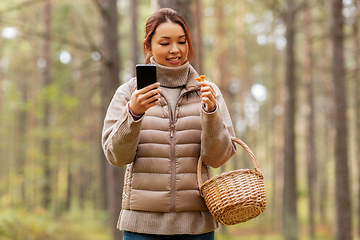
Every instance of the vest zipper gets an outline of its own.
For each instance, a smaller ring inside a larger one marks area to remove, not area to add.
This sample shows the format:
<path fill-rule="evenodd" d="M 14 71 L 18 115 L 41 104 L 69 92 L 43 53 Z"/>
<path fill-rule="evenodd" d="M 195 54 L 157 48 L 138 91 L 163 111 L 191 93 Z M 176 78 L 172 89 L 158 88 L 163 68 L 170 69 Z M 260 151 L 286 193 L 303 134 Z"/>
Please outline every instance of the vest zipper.
<path fill-rule="evenodd" d="M 174 125 L 175 120 L 175 116 L 173 116 L 173 113 L 169 104 L 168 103 L 168 108 L 170 115 L 170 128 L 171 148 L 171 196 L 171 200 L 170 211 L 173 212 L 175 211 L 176 188 L 176 171 L 175 142 L 175 136 L 174 138 L 175 132 L 175 123 Z M 175 114 L 176 110 L 179 100 L 188 92 L 183 92 L 185 93 L 180 94 L 175 106 L 174 112 Z M 167 101 L 165 97 L 163 96 L 166 101 Z"/>
<path fill-rule="evenodd" d="M 171 207 L 170 211 L 173 212 L 175 211 L 175 207 L 176 189 L 176 168 L 175 149 L 175 140 L 174 135 L 175 127 L 173 123 L 173 119 L 171 119 L 170 138 L 171 136 Z"/>
<path fill-rule="evenodd" d="M 170 140 L 171 148 L 170 152 L 171 170 L 171 180 L 170 199 L 170 212 L 174 212 L 175 210 L 176 187 L 176 169 L 175 150 L 175 144 L 174 131 L 175 133 L 174 117 L 171 108 L 166 99 L 165 96 L 160 93 L 161 95 L 165 100 L 167 102 L 170 121 Z M 175 113 L 175 108 L 174 111 Z"/>

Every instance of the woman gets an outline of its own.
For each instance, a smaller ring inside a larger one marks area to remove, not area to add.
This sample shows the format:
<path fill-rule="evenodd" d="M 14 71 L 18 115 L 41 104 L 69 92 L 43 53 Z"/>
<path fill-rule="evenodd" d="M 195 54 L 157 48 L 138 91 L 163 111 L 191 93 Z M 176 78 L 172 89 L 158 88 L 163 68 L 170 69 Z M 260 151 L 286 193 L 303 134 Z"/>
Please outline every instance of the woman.
<path fill-rule="evenodd" d="M 211 177 L 209 166 L 217 168 L 224 164 L 235 153 L 236 148 L 230 139 L 235 134 L 225 102 L 218 88 L 208 81 L 198 83 L 195 79 L 200 76 L 189 63 L 194 58 L 190 32 L 187 24 L 180 14 L 171 9 L 161 9 L 150 16 L 145 26 L 144 50 L 147 54 L 145 63 L 157 65 L 157 83 L 137 91 L 136 78 L 132 79 L 118 88 L 111 102 L 105 117 L 102 140 L 103 149 L 109 162 L 118 167 L 127 166 L 124 183 L 122 209 L 117 227 L 123 231 L 124 239 L 214 239 L 214 231 L 218 226 L 207 209 L 198 189 L 196 174 L 196 168 L 199 156 L 203 159 L 202 177 L 204 181 Z"/>

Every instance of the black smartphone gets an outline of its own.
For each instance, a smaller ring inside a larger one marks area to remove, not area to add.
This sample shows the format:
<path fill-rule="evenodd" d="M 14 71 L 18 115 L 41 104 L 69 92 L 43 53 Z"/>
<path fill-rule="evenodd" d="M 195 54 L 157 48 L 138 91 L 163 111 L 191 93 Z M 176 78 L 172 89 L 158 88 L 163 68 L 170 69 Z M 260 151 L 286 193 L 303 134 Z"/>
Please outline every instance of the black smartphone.
<path fill-rule="evenodd" d="M 156 67 L 156 65 L 141 64 L 137 64 L 136 67 L 137 88 L 138 89 L 140 89 L 157 82 Z"/>

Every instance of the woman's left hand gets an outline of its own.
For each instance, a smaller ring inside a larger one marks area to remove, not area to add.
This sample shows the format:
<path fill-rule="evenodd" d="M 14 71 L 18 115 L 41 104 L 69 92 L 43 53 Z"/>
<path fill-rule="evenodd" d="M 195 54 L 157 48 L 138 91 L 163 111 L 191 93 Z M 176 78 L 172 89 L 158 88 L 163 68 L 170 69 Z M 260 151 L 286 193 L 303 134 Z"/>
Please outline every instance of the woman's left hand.
<path fill-rule="evenodd" d="M 215 109 L 216 103 L 216 94 L 210 83 L 211 82 L 207 82 L 203 81 L 205 82 L 199 82 L 199 84 L 201 87 L 201 94 L 202 100 L 205 106 L 205 110 L 209 112 L 213 111 Z"/>

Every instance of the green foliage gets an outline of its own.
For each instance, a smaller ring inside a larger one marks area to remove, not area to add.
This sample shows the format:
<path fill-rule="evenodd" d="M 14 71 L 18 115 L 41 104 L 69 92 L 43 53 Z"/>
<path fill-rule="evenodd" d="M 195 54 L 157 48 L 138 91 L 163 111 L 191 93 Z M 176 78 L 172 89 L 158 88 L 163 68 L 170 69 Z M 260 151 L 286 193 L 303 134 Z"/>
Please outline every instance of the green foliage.
<path fill-rule="evenodd" d="M 57 218 L 51 216 L 51 214 L 41 209 L 35 212 L 30 212 L 23 210 L 9 210 L 0 212 L 0 239 L 3 240 L 79 240 L 99 240 L 97 239 L 105 240 L 109 239 L 109 234 L 107 230 L 107 226 L 98 220 L 99 219 L 81 217 L 79 214 L 73 213 Z"/>
<path fill-rule="evenodd" d="M 60 225 L 52 221 L 46 216 L 42 214 L 30 214 L 24 211 L 7 211 L 1 213 L 0 218 L 0 235 L 1 239 L 6 240 L 45 240 L 50 239 L 54 240 L 61 239 L 65 239 L 64 237 L 65 231 L 61 231 L 63 230 Z"/>

